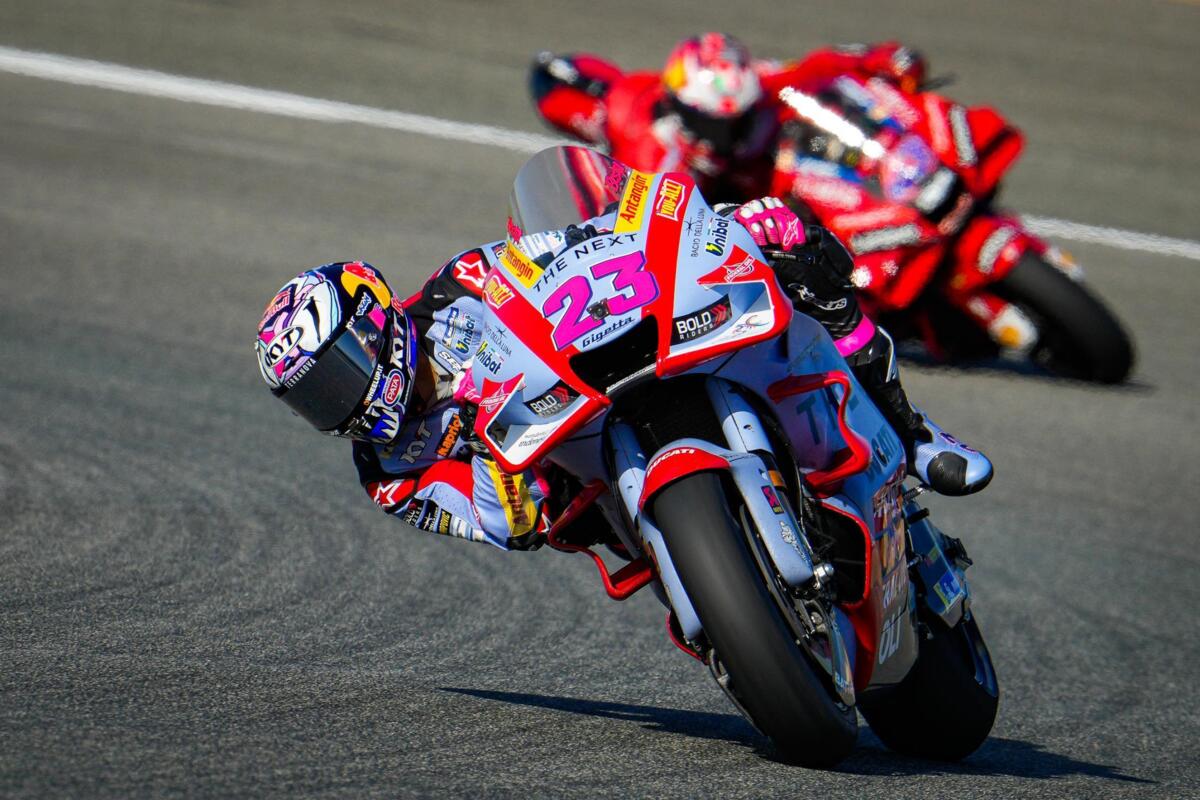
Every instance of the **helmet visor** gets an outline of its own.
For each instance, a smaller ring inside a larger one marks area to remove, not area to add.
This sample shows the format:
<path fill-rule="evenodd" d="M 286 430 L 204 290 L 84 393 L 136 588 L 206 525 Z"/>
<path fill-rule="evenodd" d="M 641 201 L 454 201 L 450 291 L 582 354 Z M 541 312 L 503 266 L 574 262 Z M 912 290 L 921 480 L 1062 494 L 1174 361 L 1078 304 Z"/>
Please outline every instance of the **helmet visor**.
<path fill-rule="evenodd" d="M 695 138 L 707 142 L 716 153 L 723 155 L 732 154 L 742 142 L 748 139 L 754 128 L 756 114 L 753 108 L 734 116 L 722 116 L 712 115 L 673 98 L 673 107 L 680 117 L 684 125 Z"/>
<path fill-rule="evenodd" d="M 311 362 L 311 367 L 290 387 L 280 397 L 293 411 L 321 431 L 333 430 L 350 417 L 361 404 L 378 366 L 379 356 L 385 344 L 385 333 L 378 321 L 369 314 L 362 316 L 335 339 L 324 352 Z"/>

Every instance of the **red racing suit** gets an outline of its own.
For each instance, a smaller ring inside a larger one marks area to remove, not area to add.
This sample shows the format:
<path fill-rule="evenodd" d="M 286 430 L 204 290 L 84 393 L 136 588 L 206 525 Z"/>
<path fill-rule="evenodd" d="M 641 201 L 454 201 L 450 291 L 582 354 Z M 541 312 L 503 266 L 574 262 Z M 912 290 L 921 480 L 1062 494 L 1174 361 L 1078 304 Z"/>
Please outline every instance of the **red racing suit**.
<path fill-rule="evenodd" d="M 689 138 L 675 115 L 670 113 L 660 73 L 647 71 L 626 73 L 612 63 L 595 55 L 579 54 L 560 56 L 542 52 L 534 63 L 530 79 L 533 98 L 539 114 L 555 128 L 575 138 L 606 148 L 614 159 L 636 169 L 653 172 L 684 171 L 694 175 L 704 195 L 742 202 L 768 194 L 774 167 L 775 145 L 786 115 L 777 93 L 787 85 L 803 91 L 812 91 L 841 74 L 853 73 L 865 78 L 876 76 L 892 79 L 907 89 L 915 89 L 924 76 L 924 62 L 912 51 L 893 42 L 869 46 L 857 45 L 820 49 L 797 61 L 783 63 L 758 59 L 755 64 L 763 92 L 746 135 L 732 156 L 720 157 Z"/>

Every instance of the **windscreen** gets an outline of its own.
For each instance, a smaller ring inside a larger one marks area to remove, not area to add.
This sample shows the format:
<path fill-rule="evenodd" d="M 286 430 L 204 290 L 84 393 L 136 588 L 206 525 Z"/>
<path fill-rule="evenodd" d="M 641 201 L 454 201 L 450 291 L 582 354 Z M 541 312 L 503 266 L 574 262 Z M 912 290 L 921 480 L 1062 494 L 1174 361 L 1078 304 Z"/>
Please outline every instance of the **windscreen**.
<path fill-rule="evenodd" d="M 623 165 L 593 150 L 572 146 L 559 146 L 542 151 L 529 160 L 517 174 L 510 197 L 509 239 L 525 245 L 522 240 L 549 232 L 559 232 L 570 225 L 578 225 L 606 213 L 620 200 L 631 171 Z M 534 247 L 535 252 L 545 248 Z"/>

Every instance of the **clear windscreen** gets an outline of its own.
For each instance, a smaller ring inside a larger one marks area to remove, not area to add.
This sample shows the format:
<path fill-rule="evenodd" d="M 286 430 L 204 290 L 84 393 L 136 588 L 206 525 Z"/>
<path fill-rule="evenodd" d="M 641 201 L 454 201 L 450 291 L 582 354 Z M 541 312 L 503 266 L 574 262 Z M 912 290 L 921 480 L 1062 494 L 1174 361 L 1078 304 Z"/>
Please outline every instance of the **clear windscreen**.
<path fill-rule="evenodd" d="M 619 162 L 588 148 L 572 146 L 559 146 L 542 151 L 530 159 L 517 174 L 510 197 L 509 239 L 522 245 L 522 249 L 532 253 L 547 249 L 537 241 L 542 233 L 561 231 L 570 225 L 579 225 L 606 213 L 620 200 L 631 171 Z"/>

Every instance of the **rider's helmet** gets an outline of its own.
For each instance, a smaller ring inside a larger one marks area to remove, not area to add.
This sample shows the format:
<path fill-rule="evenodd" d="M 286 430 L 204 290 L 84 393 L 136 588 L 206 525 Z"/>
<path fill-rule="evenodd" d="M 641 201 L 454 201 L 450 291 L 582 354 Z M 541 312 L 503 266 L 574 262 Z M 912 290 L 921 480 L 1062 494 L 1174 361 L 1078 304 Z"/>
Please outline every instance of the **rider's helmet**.
<path fill-rule="evenodd" d="M 259 324 L 255 348 L 262 377 L 276 396 L 317 429 L 328 434 L 385 444 L 391 442 L 398 432 L 412 394 L 417 354 L 415 328 L 379 272 L 364 262 L 338 262 L 308 270 L 287 283 L 270 301 Z"/>
<path fill-rule="evenodd" d="M 710 32 L 680 42 L 669 56 L 663 75 L 667 98 L 672 110 L 679 116 L 686 131 L 697 140 L 707 142 L 717 154 L 731 154 L 753 127 L 755 105 L 762 95 L 762 88 L 747 48 L 731 35 Z"/>

